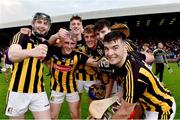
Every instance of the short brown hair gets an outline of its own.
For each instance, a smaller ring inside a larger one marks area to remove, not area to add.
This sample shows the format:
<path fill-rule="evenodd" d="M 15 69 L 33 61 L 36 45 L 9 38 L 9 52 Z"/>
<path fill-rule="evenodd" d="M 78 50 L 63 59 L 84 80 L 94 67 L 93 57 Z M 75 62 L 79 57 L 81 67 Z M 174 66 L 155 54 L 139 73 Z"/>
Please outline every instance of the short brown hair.
<path fill-rule="evenodd" d="M 85 26 L 83 32 L 83 34 L 88 33 L 94 33 L 94 25 L 90 24 L 90 25 Z"/>
<path fill-rule="evenodd" d="M 111 29 L 111 25 L 110 21 L 109 21 L 105 19 L 101 19 L 99 20 L 95 23 L 94 30 L 95 32 L 98 31 L 102 30 L 104 27 L 108 27 L 106 28 Z"/>
<path fill-rule="evenodd" d="M 82 22 L 82 18 L 81 17 L 77 15 L 73 15 L 70 19 L 70 22 L 74 20 L 80 20 L 78 21 Z"/>

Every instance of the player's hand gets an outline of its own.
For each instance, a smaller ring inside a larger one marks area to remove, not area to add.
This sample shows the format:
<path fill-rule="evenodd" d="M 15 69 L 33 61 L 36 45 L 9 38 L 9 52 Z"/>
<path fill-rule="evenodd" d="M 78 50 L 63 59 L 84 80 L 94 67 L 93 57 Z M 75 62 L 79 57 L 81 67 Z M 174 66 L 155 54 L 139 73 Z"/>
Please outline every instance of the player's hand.
<path fill-rule="evenodd" d="M 98 65 L 98 72 L 112 73 L 114 73 L 114 67 L 113 69 L 109 62 L 105 57 L 103 57 L 99 60 Z"/>
<path fill-rule="evenodd" d="M 47 45 L 43 44 L 39 44 L 39 45 L 29 51 L 29 56 L 31 57 L 35 57 L 42 60 L 43 59 L 46 57 L 48 49 Z"/>
<path fill-rule="evenodd" d="M 51 45 L 55 45 L 61 47 L 62 43 L 62 40 L 66 38 L 68 33 L 68 31 L 66 29 L 60 28 L 58 32 L 56 34 L 52 35 L 48 41 L 48 44 Z"/>
<path fill-rule="evenodd" d="M 171 69 L 169 65 L 164 63 L 168 69 L 169 74 L 172 74 L 173 73 L 173 69 L 172 68 Z"/>
<path fill-rule="evenodd" d="M 109 68 L 110 66 L 110 64 L 108 60 L 104 57 L 102 57 L 99 61 L 98 63 L 98 67 L 101 68 Z"/>
<path fill-rule="evenodd" d="M 20 31 L 20 33 L 25 34 L 27 34 L 29 37 L 31 34 L 31 29 L 27 28 L 21 28 Z"/>
<path fill-rule="evenodd" d="M 66 29 L 62 28 L 60 28 L 60 30 L 56 33 L 59 38 L 61 39 L 62 38 L 66 38 L 68 33 L 69 33 Z"/>

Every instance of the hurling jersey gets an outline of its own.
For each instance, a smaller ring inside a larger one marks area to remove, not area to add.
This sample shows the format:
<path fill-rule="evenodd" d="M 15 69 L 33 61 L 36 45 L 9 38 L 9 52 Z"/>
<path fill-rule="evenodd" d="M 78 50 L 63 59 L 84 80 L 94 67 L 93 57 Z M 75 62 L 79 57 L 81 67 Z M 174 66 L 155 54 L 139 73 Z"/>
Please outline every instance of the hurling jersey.
<path fill-rule="evenodd" d="M 14 62 L 13 65 L 12 75 L 9 86 L 9 90 L 11 91 L 25 93 L 36 93 L 43 92 L 44 90 L 43 71 L 43 62 L 37 58 L 29 57 L 19 62 Z M 41 41 L 43 40 L 38 38 L 32 34 L 30 37 L 27 35 L 19 33 L 17 33 L 13 38 L 12 44 L 19 44 L 22 48 L 24 50 L 29 50 L 35 48 L 36 45 L 46 43 L 47 45 L 47 41 L 43 42 Z"/>
<path fill-rule="evenodd" d="M 80 64 L 86 64 L 86 62 L 88 58 L 89 57 L 79 52 L 74 51 L 73 50 L 71 54 L 67 55 L 63 55 L 60 47 L 57 47 L 53 46 L 55 47 L 50 47 L 49 50 L 51 57 L 51 71 L 52 75 L 51 82 L 51 89 L 56 91 L 58 92 L 69 93 L 76 92 L 77 90 L 77 84 L 75 80 L 75 71 Z"/>
<path fill-rule="evenodd" d="M 90 81 L 97 80 L 97 69 L 93 67 L 85 65 L 82 65 L 77 69 L 76 74 L 76 78 L 77 80 Z M 81 48 L 81 51 L 87 55 L 87 56 L 92 57 L 95 59 L 97 59 L 97 60 L 104 55 L 103 47 L 98 41 L 96 48 L 95 50 L 94 48 L 94 50 L 87 47 L 88 46 L 83 46 L 83 48 Z"/>
<path fill-rule="evenodd" d="M 138 101 L 142 104 L 144 109 L 150 111 L 155 111 L 160 113 L 159 120 L 161 117 L 165 117 L 162 115 L 166 115 L 167 118 L 169 118 L 171 113 L 172 113 L 172 108 L 173 98 L 168 90 L 159 82 L 154 74 L 146 67 L 144 63 L 136 59 L 131 55 L 128 55 L 124 64 L 121 68 L 118 69 L 118 74 L 122 81 L 122 83 L 124 91 L 123 99 L 127 102 L 130 103 L 134 103 Z"/>

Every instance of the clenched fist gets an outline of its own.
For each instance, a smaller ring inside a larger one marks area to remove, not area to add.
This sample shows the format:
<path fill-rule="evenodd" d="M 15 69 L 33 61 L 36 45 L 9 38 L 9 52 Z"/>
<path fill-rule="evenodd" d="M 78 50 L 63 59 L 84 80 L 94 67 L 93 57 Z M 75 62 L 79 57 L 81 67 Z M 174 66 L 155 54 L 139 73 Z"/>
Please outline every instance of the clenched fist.
<path fill-rule="evenodd" d="M 39 45 L 29 51 L 29 56 L 31 57 L 35 57 L 40 59 L 44 59 L 44 57 L 46 57 L 48 49 L 47 45 L 43 44 L 39 44 Z"/>

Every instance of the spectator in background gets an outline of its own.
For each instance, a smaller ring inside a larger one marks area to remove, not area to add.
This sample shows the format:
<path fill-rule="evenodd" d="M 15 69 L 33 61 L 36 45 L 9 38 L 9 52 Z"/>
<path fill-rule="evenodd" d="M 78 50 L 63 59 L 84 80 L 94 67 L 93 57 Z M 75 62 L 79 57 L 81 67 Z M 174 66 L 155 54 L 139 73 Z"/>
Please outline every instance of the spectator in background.
<path fill-rule="evenodd" d="M 168 65 L 167 58 L 166 57 L 166 53 L 163 49 L 163 44 L 160 42 L 159 41 L 157 48 L 158 49 L 155 49 L 153 53 L 155 58 L 155 62 L 154 60 L 156 66 L 155 73 L 155 75 L 158 75 L 159 73 L 159 81 L 162 82 L 163 80 L 164 65 L 165 63 L 167 65 L 168 69 L 170 69 Z"/>
<path fill-rule="evenodd" d="M 6 82 L 8 82 L 8 78 L 10 74 L 11 76 L 12 68 L 13 66 L 11 61 L 9 60 L 8 53 L 9 48 L 7 48 L 4 53 L 4 68 L 6 69 L 5 72 L 5 78 Z"/>

